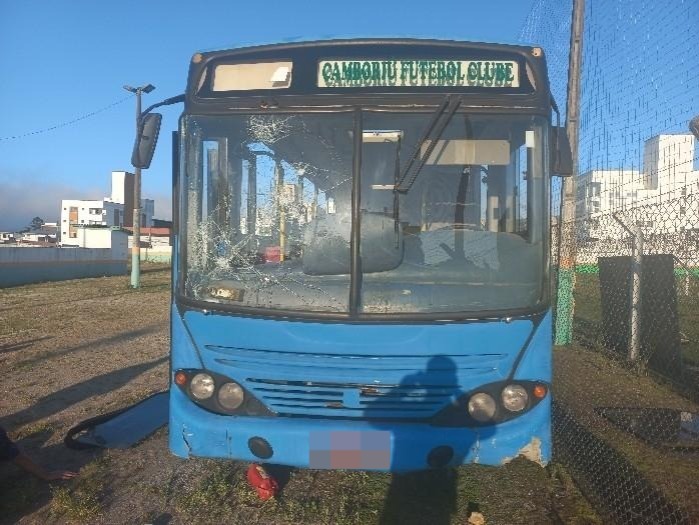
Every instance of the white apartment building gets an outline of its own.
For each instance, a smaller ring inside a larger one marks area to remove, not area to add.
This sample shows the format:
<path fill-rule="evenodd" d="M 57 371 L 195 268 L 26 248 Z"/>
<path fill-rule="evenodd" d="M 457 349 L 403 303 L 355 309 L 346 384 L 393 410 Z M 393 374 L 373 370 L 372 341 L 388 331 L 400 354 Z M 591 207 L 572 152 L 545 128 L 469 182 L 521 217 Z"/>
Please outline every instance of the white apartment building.
<path fill-rule="evenodd" d="M 61 201 L 61 240 L 62 244 L 78 244 L 78 227 L 92 225 L 119 226 L 123 226 L 124 205 L 120 203 L 111 202 L 106 199 L 100 200 L 73 200 L 67 199 Z"/>
<path fill-rule="evenodd" d="M 133 209 L 133 174 L 122 171 L 112 171 L 112 188 L 111 196 L 98 200 L 85 200 L 65 199 L 61 201 L 61 215 L 60 228 L 62 245 L 78 245 L 78 226 L 105 226 L 120 227 L 132 225 Z M 153 199 L 141 199 L 141 225 L 145 227 L 151 227 L 153 223 L 154 203 Z"/>
<path fill-rule="evenodd" d="M 663 214 L 661 222 L 649 215 L 636 224 L 656 233 L 673 233 L 698 227 L 699 210 L 689 209 L 697 206 L 697 201 L 681 198 L 694 194 L 699 195 L 699 170 L 694 170 L 695 142 L 694 135 L 659 135 L 646 140 L 644 147 L 643 170 L 593 170 L 580 175 L 576 182 L 576 217 L 586 220 L 586 237 L 604 238 L 605 234 L 599 219 L 612 213 L 647 205 L 658 205 L 670 201 L 677 201 L 670 213 Z"/>

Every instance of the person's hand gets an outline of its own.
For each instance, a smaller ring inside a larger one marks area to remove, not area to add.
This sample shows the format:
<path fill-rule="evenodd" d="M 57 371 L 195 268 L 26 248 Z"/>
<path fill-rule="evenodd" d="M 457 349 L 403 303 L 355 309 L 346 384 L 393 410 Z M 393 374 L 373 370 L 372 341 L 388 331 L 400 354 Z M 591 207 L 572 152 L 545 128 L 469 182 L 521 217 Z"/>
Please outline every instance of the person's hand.
<path fill-rule="evenodd" d="M 44 480 L 48 481 L 59 480 L 66 480 L 74 478 L 78 475 L 76 472 L 65 470 L 58 470 L 46 472 L 45 476 L 42 476 Z"/>
<path fill-rule="evenodd" d="M 45 481 L 62 480 L 67 480 L 73 478 L 78 475 L 76 472 L 65 470 L 48 471 L 38 464 L 24 453 L 20 451 L 20 452 L 14 459 L 15 464 L 32 474 Z"/>

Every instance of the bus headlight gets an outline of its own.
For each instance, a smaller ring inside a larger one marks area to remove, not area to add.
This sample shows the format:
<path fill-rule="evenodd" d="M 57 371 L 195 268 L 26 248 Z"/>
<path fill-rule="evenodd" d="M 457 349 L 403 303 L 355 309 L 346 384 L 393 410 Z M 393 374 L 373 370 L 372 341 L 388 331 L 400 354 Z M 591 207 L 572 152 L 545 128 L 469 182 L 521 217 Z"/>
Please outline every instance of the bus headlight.
<path fill-rule="evenodd" d="M 244 400 L 244 392 L 241 386 L 234 382 L 227 382 L 218 389 L 217 398 L 221 406 L 227 410 L 235 410 L 241 406 Z"/>
<path fill-rule="evenodd" d="M 213 377 L 205 373 L 198 373 L 192 377 L 189 385 L 192 396 L 200 400 L 204 400 L 209 398 L 214 394 L 215 384 Z"/>
<path fill-rule="evenodd" d="M 503 406 L 508 410 L 512 412 L 518 412 L 523 410 L 527 406 L 529 397 L 526 389 L 519 385 L 512 385 L 512 384 L 505 387 L 502 392 L 501 397 Z"/>
<path fill-rule="evenodd" d="M 534 409 L 548 396 L 549 385 L 542 381 L 508 379 L 501 381 L 480 385 L 470 392 L 466 392 L 431 417 L 431 423 L 437 426 L 462 427 L 476 427 L 494 425 L 520 417 Z"/>
<path fill-rule="evenodd" d="M 468 411 L 472 418 L 480 422 L 485 422 L 491 420 L 494 416 L 496 412 L 496 403 L 493 397 L 486 393 L 481 392 L 471 396 L 468 402 Z"/>
<path fill-rule="evenodd" d="M 214 413 L 228 416 L 233 415 L 256 416 L 275 416 L 276 414 L 269 409 L 252 394 L 236 381 L 226 376 L 213 371 L 197 369 L 180 369 L 173 372 L 172 381 L 189 399 L 204 409 Z"/>

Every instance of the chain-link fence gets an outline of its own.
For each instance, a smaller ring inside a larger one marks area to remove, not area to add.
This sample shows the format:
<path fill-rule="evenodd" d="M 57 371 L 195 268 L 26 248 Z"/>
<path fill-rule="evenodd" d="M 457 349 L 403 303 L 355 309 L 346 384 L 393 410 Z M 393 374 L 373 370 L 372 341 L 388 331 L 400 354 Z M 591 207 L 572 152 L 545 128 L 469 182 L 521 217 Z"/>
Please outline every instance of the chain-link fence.
<path fill-rule="evenodd" d="M 580 110 L 580 144 L 574 244 L 560 246 L 560 257 L 575 260 L 574 288 L 558 292 L 574 299 L 573 343 L 554 349 L 554 460 L 564 465 L 606 521 L 621 523 L 699 523 L 699 178 L 697 141 L 688 131 L 687 122 L 699 112 L 699 55 L 696 50 L 699 5 L 696 1 L 650 2 L 643 0 L 586 0 Z M 572 0 L 536 0 L 521 40 L 542 45 L 548 52 L 552 89 L 560 105 L 565 98 Z M 559 256 L 560 195 L 555 193 L 552 202 L 553 261 Z"/>
<path fill-rule="evenodd" d="M 682 220 L 681 209 L 692 209 L 694 224 L 699 224 L 697 195 L 685 195 L 670 200 L 579 218 L 575 225 L 577 238 L 574 331 L 574 344 L 555 349 L 554 391 L 556 400 L 554 418 L 556 460 L 568 465 L 583 490 L 599 505 L 602 511 L 621 523 L 674 523 L 699 522 L 699 360 L 699 237 L 695 231 L 670 228 L 669 222 Z"/>

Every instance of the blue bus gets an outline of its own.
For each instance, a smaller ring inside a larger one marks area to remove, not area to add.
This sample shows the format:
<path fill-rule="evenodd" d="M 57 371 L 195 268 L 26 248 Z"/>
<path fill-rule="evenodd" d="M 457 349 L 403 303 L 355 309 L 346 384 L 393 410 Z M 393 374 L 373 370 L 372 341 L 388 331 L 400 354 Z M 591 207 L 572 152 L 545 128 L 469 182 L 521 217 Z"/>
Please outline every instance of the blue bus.
<path fill-rule="evenodd" d="M 223 458 L 313 468 L 369 469 L 400 472 L 473 463 L 501 465 L 520 455 L 545 465 L 551 457 L 551 365 L 552 333 L 549 246 L 550 176 L 570 173 L 570 147 L 564 132 L 551 118 L 556 108 L 549 90 L 545 60 L 541 48 L 416 39 L 360 39 L 285 43 L 195 54 L 191 61 L 183 111 L 173 142 L 175 235 L 171 327 L 170 449 L 177 456 Z M 149 120 L 156 114 L 143 115 L 142 139 L 154 146 Z"/>

